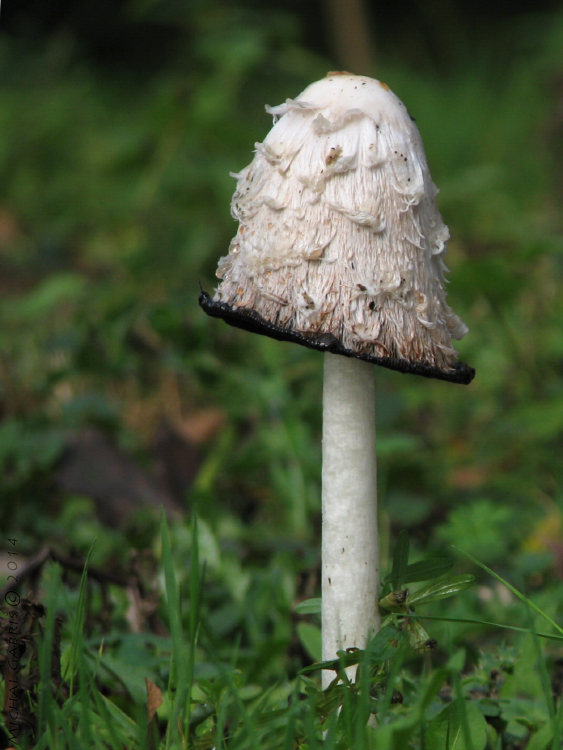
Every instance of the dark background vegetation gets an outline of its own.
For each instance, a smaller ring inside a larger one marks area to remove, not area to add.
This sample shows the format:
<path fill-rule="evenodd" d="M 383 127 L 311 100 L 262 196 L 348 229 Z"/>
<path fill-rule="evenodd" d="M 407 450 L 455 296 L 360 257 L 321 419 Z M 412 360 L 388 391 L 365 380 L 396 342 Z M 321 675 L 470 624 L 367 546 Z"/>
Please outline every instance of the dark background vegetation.
<path fill-rule="evenodd" d="M 96 536 L 93 561 L 100 569 L 127 570 L 136 553 L 159 552 L 154 513 L 163 502 L 169 513 L 179 569 L 189 553 L 189 518 L 197 508 L 208 571 L 208 626 L 225 649 L 238 638 L 252 680 L 280 679 L 303 664 L 304 651 L 295 634 L 294 601 L 318 593 L 320 502 L 321 354 L 256 337 L 207 318 L 197 306 L 198 288 L 213 289 L 216 264 L 236 230 L 229 209 L 235 173 L 250 161 L 254 142 L 263 139 L 271 124 L 263 104 L 277 105 L 332 69 L 349 69 L 385 80 L 406 103 L 422 132 L 443 215 L 451 230 L 449 302 L 471 328 L 459 347 L 462 358 L 478 370 L 474 383 L 467 387 L 378 371 L 378 430 L 382 549 L 385 567 L 397 532 L 408 529 L 415 559 L 461 547 L 512 580 L 555 617 L 563 605 L 563 233 L 563 7 L 560 2 L 377 2 L 362 6 L 353 2 L 121 0 L 47 2 L 43 0 L 3 0 L 0 27 L 0 412 L 1 526 L 30 558 L 46 543 L 63 553 L 84 555 Z M 520 617 L 510 592 L 486 580 L 449 607 L 449 614 L 513 623 Z M 439 643 L 464 642 L 474 653 L 500 639 L 496 630 L 436 625 Z M 125 613 L 126 605 L 115 593 L 110 609 Z"/>

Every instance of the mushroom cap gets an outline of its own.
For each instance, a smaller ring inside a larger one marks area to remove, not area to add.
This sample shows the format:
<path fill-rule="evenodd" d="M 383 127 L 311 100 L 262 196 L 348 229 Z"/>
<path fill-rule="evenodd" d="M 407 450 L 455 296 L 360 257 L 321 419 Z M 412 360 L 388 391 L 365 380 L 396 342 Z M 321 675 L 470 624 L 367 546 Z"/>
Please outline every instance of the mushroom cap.
<path fill-rule="evenodd" d="M 389 368 L 462 383 L 471 382 L 475 371 L 459 360 L 451 342 L 464 336 L 468 328 L 446 303 L 444 255 L 449 234 L 436 205 L 437 190 L 430 177 L 420 135 L 405 106 L 386 85 L 374 79 L 345 73 L 333 73 L 308 87 L 300 96 L 277 107 L 267 107 L 275 123 L 263 143 L 256 143 L 256 154 L 251 164 L 235 176 L 238 181 L 231 212 L 240 225 L 226 257 L 220 259 L 217 274 L 221 281 L 213 299 L 202 291 L 199 303 L 208 314 L 224 319 L 232 325 L 313 348 L 363 359 Z"/>

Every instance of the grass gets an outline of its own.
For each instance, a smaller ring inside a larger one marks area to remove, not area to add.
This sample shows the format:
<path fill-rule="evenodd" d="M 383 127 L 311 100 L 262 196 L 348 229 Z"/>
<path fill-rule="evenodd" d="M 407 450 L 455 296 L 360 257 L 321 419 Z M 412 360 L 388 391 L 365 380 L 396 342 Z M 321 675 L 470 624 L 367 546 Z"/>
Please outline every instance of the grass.
<path fill-rule="evenodd" d="M 33 684 L 22 699 L 32 704 L 36 727 L 20 727 L 16 735 L 19 747 L 52 750 L 82 748 L 153 750 L 272 749 L 312 748 L 335 749 L 466 748 L 476 750 L 518 747 L 523 738 L 531 748 L 560 747 L 563 734 L 562 707 L 554 703 L 544 654 L 534 627 L 529 628 L 520 653 L 504 648 L 487 650 L 471 667 L 465 649 L 456 649 L 446 661 L 441 655 L 432 665 L 433 647 L 420 642 L 420 630 L 411 626 L 416 617 L 408 606 L 409 600 L 420 605 L 455 595 L 462 597 L 471 577 L 443 575 L 444 564 L 430 561 L 408 565 L 408 540 L 402 534 L 388 579 L 403 589 L 405 579 L 435 580 L 408 594 L 405 604 L 392 605 L 389 593 L 381 602 L 390 611 L 379 633 L 364 651 L 342 652 L 337 660 L 310 665 L 279 684 L 251 685 L 237 663 L 237 647 L 228 661 L 221 657 L 212 638 L 205 592 L 209 584 L 200 555 L 197 516 L 192 520 L 189 574 L 184 587 L 179 586 L 176 574 L 178 560 L 163 513 L 160 531 L 162 599 L 160 613 L 170 630 L 170 637 L 138 636 L 143 656 L 134 666 L 119 654 L 119 639 L 88 639 L 84 632 L 89 583 L 86 564 L 77 589 L 76 610 L 58 639 L 56 621 L 65 611 L 64 585 L 57 564 L 45 571 L 46 611 L 30 651 L 38 656 L 22 660 L 21 684 Z M 522 692 L 512 693 L 523 660 L 542 677 Z M 547 617 L 532 601 L 514 589 L 527 611 Z M 324 692 L 320 686 L 320 670 L 333 670 L 334 680 Z M 353 664 L 359 665 L 356 679 L 349 678 L 344 669 Z M 301 612 L 315 612 L 315 602 L 301 604 Z M 151 659 L 151 646 L 157 645 L 157 660 Z M 377 726 L 371 726 L 370 715 L 377 717 Z M 438 615 L 428 619 L 455 621 Z M 188 596 L 182 605 L 181 590 Z"/>

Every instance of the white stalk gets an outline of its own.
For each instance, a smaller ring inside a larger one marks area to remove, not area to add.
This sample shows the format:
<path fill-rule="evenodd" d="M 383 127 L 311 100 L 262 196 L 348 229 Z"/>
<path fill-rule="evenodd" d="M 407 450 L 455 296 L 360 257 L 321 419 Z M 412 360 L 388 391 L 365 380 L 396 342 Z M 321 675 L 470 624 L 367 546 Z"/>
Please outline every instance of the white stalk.
<path fill-rule="evenodd" d="M 375 403 L 374 367 L 370 363 L 326 353 L 324 369 L 323 419 L 322 524 L 322 660 L 334 659 L 337 651 L 352 647 L 364 648 L 368 638 L 380 628 L 380 617 L 377 603 L 379 591 L 379 551 L 377 521 Z M 324 671 L 323 688 L 334 678 L 332 673 Z"/>

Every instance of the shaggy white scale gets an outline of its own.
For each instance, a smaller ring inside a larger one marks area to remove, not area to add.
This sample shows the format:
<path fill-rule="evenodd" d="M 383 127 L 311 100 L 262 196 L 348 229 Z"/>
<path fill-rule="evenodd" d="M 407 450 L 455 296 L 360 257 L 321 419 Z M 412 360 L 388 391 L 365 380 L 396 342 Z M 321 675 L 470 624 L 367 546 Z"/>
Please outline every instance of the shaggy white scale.
<path fill-rule="evenodd" d="M 459 361 L 451 340 L 463 337 L 468 329 L 446 302 L 443 259 L 449 234 L 436 205 L 436 189 L 430 177 L 420 135 L 404 105 L 384 84 L 373 79 L 347 74 L 332 74 L 308 87 L 298 98 L 268 109 L 277 121 L 263 143 L 256 145 L 255 159 L 237 177 L 238 183 L 232 204 L 233 215 L 240 224 L 227 256 L 221 259 L 217 274 L 222 280 L 212 302 L 225 304 L 235 317 L 249 310 L 276 329 L 296 332 L 314 341 L 325 335 L 333 336 L 345 353 L 371 360 L 399 361 L 398 369 L 428 370 L 427 374 L 467 383 L 474 373 Z"/>

